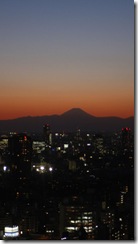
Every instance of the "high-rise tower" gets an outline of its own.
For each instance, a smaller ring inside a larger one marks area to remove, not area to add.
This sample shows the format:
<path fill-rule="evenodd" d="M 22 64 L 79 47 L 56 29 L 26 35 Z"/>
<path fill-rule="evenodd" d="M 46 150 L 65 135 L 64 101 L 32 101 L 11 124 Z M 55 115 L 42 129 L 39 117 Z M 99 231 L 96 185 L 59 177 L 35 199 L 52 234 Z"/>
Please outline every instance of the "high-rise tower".
<path fill-rule="evenodd" d="M 8 145 L 9 157 L 12 163 L 11 164 L 11 168 L 15 170 L 17 169 L 19 171 L 24 171 L 24 172 L 29 170 L 30 172 L 31 168 L 31 164 L 32 148 L 32 141 L 31 137 L 30 137 L 24 133 L 20 134 L 16 134 L 10 135 L 9 139 L 8 140 Z"/>
<path fill-rule="evenodd" d="M 49 124 L 45 124 L 43 127 L 44 140 L 45 140 L 46 145 L 51 145 L 52 143 L 52 136 L 51 129 Z"/>
<path fill-rule="evenodd" d="M 122 129 L 122 144 L 123 148 L 128 148 L 130 144 L 131 133 L 131 129 L 127 127 L 123 128 Z"/>

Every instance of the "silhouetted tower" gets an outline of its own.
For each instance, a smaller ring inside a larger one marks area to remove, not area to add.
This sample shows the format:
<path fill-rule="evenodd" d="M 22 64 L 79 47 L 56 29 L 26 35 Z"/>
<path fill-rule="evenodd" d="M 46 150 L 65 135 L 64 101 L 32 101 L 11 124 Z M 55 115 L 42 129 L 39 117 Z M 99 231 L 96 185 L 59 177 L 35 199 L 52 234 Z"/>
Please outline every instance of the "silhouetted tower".
<path fill-rule="evenodd" d="M 24 133 L 20 133 L 22 134 L 13 134 L 9 136 L 8 141 L 8 145 L 9 157 L 12 163 L 11 162 L 10 168 L 14 170 L 21 171 L 26 172 L 24 171 L 29 171 L 31 170 L 31 166 L 32 148 L 32 141 L 31 137 L 30 137 Z"/>
<path fill-rule="evenodd" d="M 131 134 L 131 129 L 127 127 L 123 128 L 122 129 L 122 147 L 124 148 L 128 148 L 130 144 Z"/>
<path fill-rule="evenodd" d="M 81 132 L 79 128 L 78 128 L 76 132 L 76 139 L 78 142 L 81 138 Z"/>
<path fill-rule="evenodd" d="M 44 140 L 45 140 L 46 145 L 51 145 L 52 143 L 52 135 L 51 131 L 50 126 L 49 124 L 45 124 L 43 127 Z"/>

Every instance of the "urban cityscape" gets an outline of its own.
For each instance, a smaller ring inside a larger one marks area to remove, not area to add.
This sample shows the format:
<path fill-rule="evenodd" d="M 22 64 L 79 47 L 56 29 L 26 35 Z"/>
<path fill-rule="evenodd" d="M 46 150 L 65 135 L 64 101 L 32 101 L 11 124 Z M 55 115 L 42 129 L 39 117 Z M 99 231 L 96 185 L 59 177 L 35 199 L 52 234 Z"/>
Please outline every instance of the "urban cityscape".
<path fill-rule="evenodd" d="M 135 36 L 136 20 L 135 15 L 137 10 L 136 1 L 127 0 L 13 0 L 0 1 L 0 144 L 0 239 L 6 241 L 43 240 L 100 241 L 104 240 L 115 241 L 134 241 L 136 237 L 136 199 L 135 174 L 136 170 L 135 159 L 135 128 L 134 114 L 135 110 L 134 103 L 134 92 L 137 88 L 134 83 L 135 77 Z"/>
<path fill-rule="evenodd" d="M 5 240 L 9 239 L 24 240 L 121 240 L 134 240 L 134 135 L 132 129 L 127 127 L 120 128 L 120 131 L 105 133 L 95 133 L 91 131 L 83 132 L 79 128 L 74 132 L 70 133 L 58 132 L 52 132 L 52 128 L 48 123 L 42 126 L 42 133 L 38 134 L 31 134 L 11 132 L 7 134 L 1 134 L 0 143 L 0 191 L 1 195 L 0 206 L 0 227 L 1 239 Z"/>

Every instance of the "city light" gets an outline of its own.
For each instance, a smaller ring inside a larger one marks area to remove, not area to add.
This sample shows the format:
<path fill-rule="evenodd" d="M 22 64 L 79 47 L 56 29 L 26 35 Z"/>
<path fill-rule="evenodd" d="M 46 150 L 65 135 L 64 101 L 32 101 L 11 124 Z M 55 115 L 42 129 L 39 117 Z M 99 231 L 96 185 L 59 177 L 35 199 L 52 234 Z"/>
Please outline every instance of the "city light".
<path fill-rule="evenodd" d="M 123 240 L 128 238 L 128 234 L 132 239 L 133 235 L 130 230 L 130 225 L 127 214 L 128 202 L 132 204 L 131 194 L 128 193 L 132 187 L 132 170 L 134 157 L 133 152 L 133 145 L 129 141 L 130 137 L 125 137 L 120 128 L 120 132 L 112 135 L 97 135 L 92 133 L 87 136 L 87 134 L 79 135 L 79 143 L 75 133 L 67 135 L 59 133 L 59 136 L 53 136 L 52 145 L 49 145 L 50 141 L 44 141 L 42 136 L 39 142 L 37 137 L 34 142 L 31 138 L 27 136 L 27 144 L 23 139 L 25 134 L 18 134 L 10 136 L 7 144 L 9 148 L 1 146 L 1 158 L 5 155 L 7 160 L 1 167 L 1 176 L 5 172 L 10 172 L 10 174 L 6 173 L 5 181 L 8 189 L 12 192 L 14 186 L 15 195 L 14 204 L 12 212 L 16 216 L 19 207 L 20 215 L 20 237 L 17 229 L 5 229 L 4 238 L 11 239 L 18 237 L 20 239 L 30 235 L 34 235 L 34 230 L 37 234 L 40 230 L 44 231 L 47 239 L 57 238 L 55 233 L 58 233 L 58 238 L 77 239 L 79 238 L 78 233 L 82 224 L 88 240 L 95 240 L 99 238 L 114 240 Z M 6 207 L 5 212 L 5 217 L 10 221 L 11 216 Z M 121 206 L 126 208 L 126 217 L 122 217 Z M 129 143 L 129 147 L 122 143 L 122 138 Z M 68 231 L 67 237 L 61 235 L 64 230 Z M 102 232 L 100 230 L 108 227 L 108 236 L 106 230 Z M 30 159 L 26 157 L 29 152 L 32 157 Z M 13 173 L 13 180 L 9 179 Z M 32 205 L 32 199 L 36 202 Z M 116 148 L 116 145 L 122 145 Z M 118 185 L 114 187 L 117 181 Z M 17 204 L 22 201 L 21 205 Z M 17 175 L 17 180 L 14 176 Z M 11 205 L 13 203 L 9 200 Z M 100 223 L 98 220 L 100 216 Z"/>
<path fill-rule="evenodd" d="M 7 166 L 3 166 L 3 171 L 6 171 L 7 170 Z"/>
<path fill-rule="evenodd" d="M 15 226 L 11 227 L 5 227 L 4 232 L 5 237 L 15 237 L 19 236 L 19 227 L 18 226 Z"/>
<path fill-rule="evenodd" d="M 50 166 L 49 171 L 52 172 L 53 170 L 52 166 L 51 168 Z"/>
<path fill-rule="evenodd" d="M 42 171 L 46 168 L 44 166 L 40 166 L 40 170 Z"/>

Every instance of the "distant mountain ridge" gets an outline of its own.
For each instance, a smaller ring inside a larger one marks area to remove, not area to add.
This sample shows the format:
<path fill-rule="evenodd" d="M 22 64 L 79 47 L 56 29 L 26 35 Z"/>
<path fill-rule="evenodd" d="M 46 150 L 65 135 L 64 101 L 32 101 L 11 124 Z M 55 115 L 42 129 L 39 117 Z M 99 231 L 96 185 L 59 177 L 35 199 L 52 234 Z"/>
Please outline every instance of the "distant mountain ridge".
<path fill-rule="evenodd" d="M 103 131 L 107 132 L 114 131 L 120 131 L 122 127 L 130 127 L 133 131 L 134 127 L 134 117 L 130 117 L 125 119 L 124 118 L 114 117 L 96 117 L 87 113 L 81 109 L 79 108 L 74 108 L 65 112 L 60 115 L 56 115 L 34 116 L 36 117 L 30 116 L 24 117 L 8 120 L 0 120 L 0 132 L 9 132 L 14 131 L 19 132 L 23 132 L 25 131 L 29 133 L 33 132 L 37 132 L 41 133 L 43 130 L 43 125 L 47 123 L 49 123 L 53 132 L 60 131 L 73 132 L 77 130 L 77 128 L 79 128 L 83 131 L 88 131 L 99 132 Z"/>

